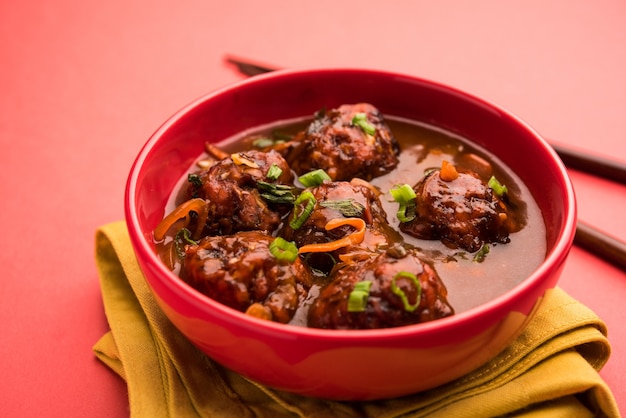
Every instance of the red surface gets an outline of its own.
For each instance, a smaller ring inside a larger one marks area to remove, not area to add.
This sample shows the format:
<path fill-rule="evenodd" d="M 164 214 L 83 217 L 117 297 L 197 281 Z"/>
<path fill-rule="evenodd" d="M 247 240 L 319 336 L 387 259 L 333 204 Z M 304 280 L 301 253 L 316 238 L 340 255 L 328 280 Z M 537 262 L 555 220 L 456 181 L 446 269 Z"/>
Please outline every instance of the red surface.
<path fill-rule="evenodd" d="M 123 187 L 134 156 L 153 131 L 172 113 L 202 94 L 241 78 L 222 60 L 226 52 L 300 69 L 312 66 L 360 66 L 415 74 L 466 90 L 503 106 L 555 141 L 626 161 L 626 76 L 626 3 L 617 0 L 587 1 L 454 2 L 401 1 L 392 7 L 358 1 L 268 2 L 183 2 L 160 5 L 149 1 L 128 2 L 28 1 L 0 3 L 0 168 L 2 267 L 0 318 L 4 327 L 0 337 L 0 416 L 128 416 L 125 384 L 95 359 L 90 348 L 107 329 L 93 257 L 93 234 L 98 225 L 123 218 Z M 623 324 L 626 274 L 581 249 L 573 248 L 560 285 L 606 320 L 614 353 L 601 373 L 612 389 L 622 410 L 626 410 L 626 330 Z M 572 171 L 581 218 L 626 240 L 626 187 Z"/>

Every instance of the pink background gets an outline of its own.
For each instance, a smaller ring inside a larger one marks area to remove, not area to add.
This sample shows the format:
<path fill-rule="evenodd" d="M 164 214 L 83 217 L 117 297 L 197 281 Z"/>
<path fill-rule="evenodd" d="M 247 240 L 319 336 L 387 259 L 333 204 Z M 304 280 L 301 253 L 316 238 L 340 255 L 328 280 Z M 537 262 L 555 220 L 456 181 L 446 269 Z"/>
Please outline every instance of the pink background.
<path fill-rule="evenodd" d="M 0 3 L 0 215 L 2 279 L 0 283 L 0 416 L 128 416 L 128 401 L 124 382 L 96 360 L 90 348 L 107 329 L 94 260 L 94 232 L 99 225 L 123 218 L 123 191 L 132 161 L 147 138 L 167 117 L 198 96 L 242 78 L 222 59 L 228 53 L 286 67 L 364 67 L 415 74 L 477 94 L 515 113 L 552 141 L 626 161 L 626 3 L 616 0 L 590 1 L 408 1 L 382 2 L 317 0 L 313 2 L 182 1 L 178 2 L 131 1 L 26 0 Z M 583 250 L 574 247 L 559 285 L 607 321 L 613 354 L 601 374 L 613 391 L 622 410 L 626 408 L 626 312 L 626 274 Z M 626 240 L 626 187 L 571 170 L 582 219 Z"/>

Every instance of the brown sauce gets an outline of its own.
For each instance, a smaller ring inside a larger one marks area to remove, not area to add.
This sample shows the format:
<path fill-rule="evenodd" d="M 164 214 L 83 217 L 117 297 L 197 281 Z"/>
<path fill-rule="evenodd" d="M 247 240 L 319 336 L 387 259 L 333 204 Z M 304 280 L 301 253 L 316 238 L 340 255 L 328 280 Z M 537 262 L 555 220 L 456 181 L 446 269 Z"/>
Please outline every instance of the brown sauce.
<path fill-rule="evenodd" d="M 381 201 L 389 222 L 393 228 L 398 229 L 399 222 L 396 216 L 398 205 L 389 197 L 389 190 L 399 184 L 415 185 L 429 169 L 441 166 L 443 159 L 461 165 L 467 162 L 468 155 L 489 161 L 498 179 L 507 185 L 511 193 L 520 204 L 520 210 L 525 212 L 526 221 L 523 229 L 510 235 L 510 242 L 506 244 L 493 243 L 483 262 L 472 261 L 473 255 L 458 249 L 449 248 L 437 240 L 421 240 L 402 233 L 405 242 L 419 249 L 430 262 L 448 289 L 448 300 L 457 314 L 496 298 L 514 287 L 531 274 L 544 260 L 546 252 L 545 228 L 540 210 L 529 191 L 517 176 L 493 155 L 464 139 L 434 127 L 411 121 L 386 116 L 386 120 L 401 149 L 398 167 L 386 175 L 373 179 L 371 183 L 382 191 Z M 216 144 L 221 149 L 228 153 L 249 149 L 252 139 L 270 135 L 277 131 L 287 135 L 293 134 L 307 125 L 308 121 L 279 121 L 271 125 L 252 129 Z M 171 197 L 166 212 L 174 210 L 178 188 Z M 302 325 L 304 312 L 298 312 L 290 323 Z M 309 299 L 314 298 L 319 289 L 314 286 L 309 293 Z M 187 174 L 179 181 L 182 186 L 187 180 Z M 195 163 L 188 172 L 198 171 Z M 205 159 L 205 154 L 197 160 Z"/>

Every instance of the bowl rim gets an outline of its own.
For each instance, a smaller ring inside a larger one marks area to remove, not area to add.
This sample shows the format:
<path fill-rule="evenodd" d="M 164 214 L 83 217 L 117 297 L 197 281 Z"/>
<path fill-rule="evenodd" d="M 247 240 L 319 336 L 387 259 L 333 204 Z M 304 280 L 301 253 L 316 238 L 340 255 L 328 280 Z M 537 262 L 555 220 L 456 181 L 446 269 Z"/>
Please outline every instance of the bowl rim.
<path fill-rule="evenodd" d="M 557 268 L 565 261 L 573 242 L 576 227 L 577 211 L 574 189 L 564 164 L 546 140 L 532 127 L 508 110 L 485 99 L 443 83 L 420 77 L 391 71 L 353 67 L 323 68 L 283 69 L 241 80 L 203 94 L 174 113 L 153 133 L 141 148 L 131 167 L 126 183 L 124 198 L 124 212 L 129 235 L 138 260 L 143 257 L 144 262 L 156 269 L 162 279 L 161 283 L 201 311 L 209 307 L 219 313 L 222 321 L 235 323 L 257 333 L 280 333 L 288 338 L 308 338 L 318 340 L 347 341 L 355 343 L 373 342 L 378 339 L 401 339 L 407 336 L 424 336 L 462 328 L 480 317 L 486 318 L 494 312 L 508 312 L 507 306 L 518 299 L 526 292 L 530 292 L 552 269 Z M 195 290 L 166 267 L 151 248 L 140 227 L 138 215 L 135 210 L 138 178 L 144 163 L 162 136 L 189 112 L 203 103 L 216 97 L 271 80 L 304 76 L 321 76 L 329 73 L 351 75 L 370 75 L 416 81 L 438 88 L 471 100 L 505 115 L 528 132 L 546 154 L 550 156 L 558 172 L 565 197 L 564 206 L 564 217 L 553 247 L 533 273 L 511 289 L 491 300 L 475 307 L 448 317 L 422 323 L 390 328 L 359 330 L 329 330 L 290 325 L 255 318 L 222 304 Z"/>

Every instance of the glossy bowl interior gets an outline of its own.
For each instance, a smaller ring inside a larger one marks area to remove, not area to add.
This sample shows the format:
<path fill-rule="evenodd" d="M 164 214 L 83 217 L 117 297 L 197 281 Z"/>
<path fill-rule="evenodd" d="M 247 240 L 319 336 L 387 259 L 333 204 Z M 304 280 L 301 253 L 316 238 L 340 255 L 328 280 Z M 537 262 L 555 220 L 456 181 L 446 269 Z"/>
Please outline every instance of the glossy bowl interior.
<path fill-rule="evenodd" d="M 126 218 L 131 239 L 141 268 L 161 308 L 180 331 L 215 361 L 262 384 L 300 394 L 333 399 L 354 400 L 390 398 L 428 389 L 455 379 L 485 363 L 499 352 L 520 332 L 548 288 L 555 287 L 572 243 L 575 230 L 576 208 L 573 190 L 563 165 L 547 143 L 532 129 L 513 115 L 477 97 L 434 82 L 400 74 L 360 69 L 319 69 L 302 71 L 281 71 L 249 79 L 205 95 L 176 113 L 150 138 L 137 157 L 128 179 L 125 201 Z M 163 217 L 166 201 L 182 175 L 202 152 L 205 141 L 217 142 L 247 129 L 281 120 L 313 115 L 320 108 L 355 102 L 371 102 L 384 113 L 428 123 L 461 135 L 492 152 L 512 168 L 528 187 L 539 205 L 546 225 L 548 253 L 544 262 L 531 276 L 506 294 L 469 311 L 428 323 L 389 329 L 353 331 L 317 330 L 258 320 L 215 302 L 185 284 L 157 259 L 151 239 L 152 230 Z"/>

